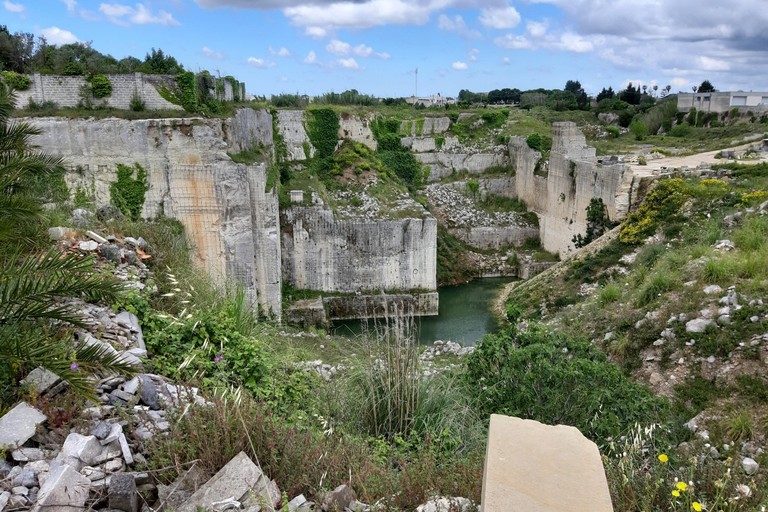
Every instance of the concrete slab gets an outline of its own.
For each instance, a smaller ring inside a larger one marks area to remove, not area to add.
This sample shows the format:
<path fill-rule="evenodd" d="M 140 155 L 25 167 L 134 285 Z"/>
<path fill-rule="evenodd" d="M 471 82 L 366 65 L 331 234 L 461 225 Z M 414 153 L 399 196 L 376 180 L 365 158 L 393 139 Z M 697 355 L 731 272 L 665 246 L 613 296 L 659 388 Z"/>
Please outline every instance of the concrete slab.
<path fill-rule="evenodd" d="M 482 494 L 482 511 L 488 512 L 613 512 L 612 504 L 606 477 L 597 446 L 585 437 L 576 428 L 562 425 L 548 426 L 535 421 L 500 415 L 491 415 Z"/>

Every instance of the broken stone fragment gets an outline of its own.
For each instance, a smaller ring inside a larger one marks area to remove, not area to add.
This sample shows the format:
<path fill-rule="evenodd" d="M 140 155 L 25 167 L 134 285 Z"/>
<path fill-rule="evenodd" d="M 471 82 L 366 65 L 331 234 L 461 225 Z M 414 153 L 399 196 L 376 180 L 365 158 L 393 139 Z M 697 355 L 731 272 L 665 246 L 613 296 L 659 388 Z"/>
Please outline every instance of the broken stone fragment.
<path fill-rule="evenodd" d="M 0 446 L 13 447 L 19 447 L 23 445 L 35 434 L 37 426 L 46 421 L 47 419 L 43 413 L 25 402 L 21 402 L 0 419 Z"/>
<path fill-rule="evenodd" d="M 61 462 L 68 464 L 79 471 L 85 465 L 93 465 L 97 463 L 103 450 L 101 445 L 95 436 L 86 436 L 76 433 L 71 433 L 66 439 L 57 458 Z"/>
<path fill-rule="evenodd" d="M 45 484 L 40 488 L 37 501 L 31 512 L 70 512 L 83 509 L 88 496 L 91 483 L 88 479 L 67 464 L 59 463 L 52 467 Z"/>
<path fill-rule="evenodd" d="M 190 498 L 177 508 L 175 512 L 194 512 L 199 508 L 209 508 L 213 502 L 222 501 L 229 498 L 233 498 L 238 501 L 243 501 L 243 499 L 260 480 L 266 480 L 261 470 L 244 452 L 241 452 L 231 460 L 213 477 L 195 492 Z"/>

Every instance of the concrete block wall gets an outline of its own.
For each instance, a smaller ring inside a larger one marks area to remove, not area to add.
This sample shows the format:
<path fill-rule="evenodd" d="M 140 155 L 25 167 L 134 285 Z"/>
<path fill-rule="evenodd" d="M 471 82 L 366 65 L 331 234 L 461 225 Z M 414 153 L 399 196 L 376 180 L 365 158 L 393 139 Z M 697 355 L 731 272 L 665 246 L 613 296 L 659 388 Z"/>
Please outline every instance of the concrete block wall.
<path fill-rule="evenodd" d="M 369 221 L 334 219 L 332 211 L 321 207 L 294 207 L 282 211 L 282 263 L 284 280 L 294 288 L 318 290 L 330 292 L 357 292 L 371 290 L 411 290 L 415 289 L 434 290 L 436 286 L 436 249 L 437 221 L 432 217 Z"/>
<path fill-rule="evenodd" d="M 112 85 L 112 93 L 109 97 L 93 100 L 94 105 L 107 105 L 114 108 L 123 109 L 129 109 L 132 98 L 137 94 L 144 102 L 145 108 L 149 110 L 165 109 L 172 110 L 184 110 L 181 106 L 168 102 L 158 92 L 157 88 L 164 84 L 171 85 L 175 82 L 175 77 L 162 75 L 145 75 L 141 73 L 129 74 L 107 75 Z M 23 108 L 32 100 L 37 103 L 52 101 L 62 107 L 76 107 L 82 100 L 81 88 L 88 83 L 84 76 L 50 75 L 34 74 L 30 76 L 32 83 L 29 89 L 25 91 L 18 91 L 18 105 Z"/>

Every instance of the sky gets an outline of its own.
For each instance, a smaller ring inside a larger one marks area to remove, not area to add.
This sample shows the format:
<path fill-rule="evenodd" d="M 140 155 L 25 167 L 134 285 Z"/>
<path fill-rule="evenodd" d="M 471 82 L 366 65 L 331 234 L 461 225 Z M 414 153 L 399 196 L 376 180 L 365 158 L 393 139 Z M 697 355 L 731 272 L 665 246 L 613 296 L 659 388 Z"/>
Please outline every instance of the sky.
<path fill-rule="evenodd" d="M 353 89 L 379 97 L 427 96 L 437 94 L 455 98 L 461 89 L 482 92 L 509 87 L 523 90 L 536 88 L 563 89 L 567 80 L 577 80 L 593 96 L 604 87 L 623 88 L 630 83 L 687 92 L 707 78 L 718 90 L 768 91 L 768 11 L 765 0 L 207 0 L 100 1 L 96 0 L 0 0 L 0 23 L 13 32 L 29 32 L 45 37 L 50 44 L 90 43 L 94 49 L 117 58 L 132 56 L 142 59 L 154 47 L 172 55 L 190 71 L 206 70 L 246 82 L 247 93 L 268 96 L 283 93 L 316 95 Z"/>

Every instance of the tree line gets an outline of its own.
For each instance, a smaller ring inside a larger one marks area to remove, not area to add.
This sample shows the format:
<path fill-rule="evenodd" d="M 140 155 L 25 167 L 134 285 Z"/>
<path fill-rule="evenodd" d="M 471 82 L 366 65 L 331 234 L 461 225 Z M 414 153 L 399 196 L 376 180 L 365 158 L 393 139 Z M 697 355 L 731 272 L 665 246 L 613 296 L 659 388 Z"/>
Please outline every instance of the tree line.
<path fill-rule="evenodd" d="M 50 45 L 43 36 L 36 37 L 31 33 L 17 32 L 12 34 L 5 25 L 0 25 L 0 71 L 9 71 L 22 74 L 40 73 L 47 74 L 79 75 L 116 74 L 140 72 L 150 74 L 177 74 L 184 71 L 184 67 L 172 56 L 164 53 L 162 49 L 152 48 L 142 60 L 136 57 L 130 56 L 118 60 L 113 56 L 99 52 L 92 47 L 90 42 L 59 45 Z"/>

